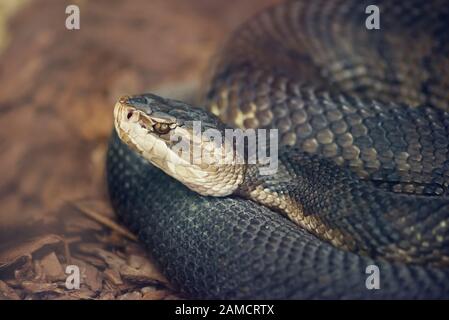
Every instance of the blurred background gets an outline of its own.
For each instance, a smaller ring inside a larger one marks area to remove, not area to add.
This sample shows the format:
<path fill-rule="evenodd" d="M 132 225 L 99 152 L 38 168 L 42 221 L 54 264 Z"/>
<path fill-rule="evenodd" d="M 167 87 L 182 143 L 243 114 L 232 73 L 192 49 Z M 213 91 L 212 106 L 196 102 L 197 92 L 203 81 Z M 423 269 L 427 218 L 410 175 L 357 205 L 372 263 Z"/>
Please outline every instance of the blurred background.
<path fill-rule="evenodd" d="M 104 168 L 108 137 L 112 129 L 112 108 L 119 95 L 150 92 L 181 99 L 191 99 L 197 95 L 211 58 L 232 30 L 255 13 L 280 0 L 70 0 L 0 0 L 0 299 L 169 299 L 184 298 L 159 272 L 132 235 L 117 222 L 108 202 Z M 65 267 L 71 264 L 80 266 L 82 277 L 80 290 L 68 290 L 65 286 Z M 80 30 L 66 30 L 66 7 L 72 3 L 80 7 Z"/>

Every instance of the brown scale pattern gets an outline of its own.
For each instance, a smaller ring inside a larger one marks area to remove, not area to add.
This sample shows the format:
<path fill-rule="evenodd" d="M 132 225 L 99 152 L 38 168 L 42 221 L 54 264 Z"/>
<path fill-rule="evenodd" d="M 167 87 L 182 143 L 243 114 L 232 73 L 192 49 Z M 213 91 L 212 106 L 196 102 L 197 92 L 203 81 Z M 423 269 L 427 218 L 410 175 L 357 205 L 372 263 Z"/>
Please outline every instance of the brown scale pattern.
<path fill-rule="evenodd" d="M 332 97 L 294 83 L 288 86 L 277 85 L 268 77 L 264 82 L 273 86 L 266 94 L 248 102 L 245 97 L 251 88 L 246 89 L 250 79 L 242 78 L 239 82 L 244 89 L 234 94 L 221 91 L 218 104 L 225 104 L 229 94 L 237 107 L 230 107 L 229 113 L 222 116 L 236 126 L 246 128 L 262 127 L 279 129 L 280 143 L 284 145 L 297 145 L 305 152 L 322 155 L 333 160 L 338 164 L 350 167 L 362 178 L 374 180 L 382 186 L 398 192 L 442 195 L 448 192 L 449 163 L 448 159 L 449 151 L 447 140 L 449 133 L 449 114 L 429 108 L 412 109 L 405 106 L 350 98 L 343 95 Z M 278 98 L 287 94 L 288 87 L 292 89 L 288 101 Z"/>
<path fill-rule="evenodd" d="M 447 81 L 436 74 L 449 73 L 446 39 L 439 31 L 443 24 L 439 22 L 434 5 L 415 3 L 398 8 L 387 1 L 381 3 L 381 10 L 394 13 L 382 15 L 382 28 L 394 27 L 392 32 L 370 33 L 364 28 L 356 28 L 354 24 L 364 22 L 363 3 L 335 1 L 327 6 L 322 6 L 319 1 L 313 3 L 293 2 L 264 13 L 249 23 L 231 39 L 216 70 L 207 98 L 208 108 L 226 123 L 240 128 L 279 128 L 280 144 L 299 146 L 301 150 L 333 159 L 339 165 L 349 166 L 362 178 L 374 180 L 380 186 L 397 192 L 440 195 L 448 193 L 449 179 L 448 116 L 431 108 L 447 110 L 449 101 Z M 419 105 L 427 106 L 421 113 L 406 109 Z M 325 24 L 308 26 L 313 17 L 319 18 Z M 413 19 L 418 13 L 421 17 L 417 23 Z M 312 58 L 309 52 L 317 53 Z M 410 42 L 408 36 L 416 40 Z"/>

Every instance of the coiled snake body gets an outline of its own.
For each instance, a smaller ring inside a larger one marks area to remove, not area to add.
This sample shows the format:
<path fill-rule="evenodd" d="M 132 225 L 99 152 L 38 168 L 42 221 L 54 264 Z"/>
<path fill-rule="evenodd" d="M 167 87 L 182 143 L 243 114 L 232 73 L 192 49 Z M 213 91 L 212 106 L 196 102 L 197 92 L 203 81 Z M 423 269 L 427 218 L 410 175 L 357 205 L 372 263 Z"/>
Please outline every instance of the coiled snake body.
<path fill-rule="evenodd" d="M 116 133 L 112 136 L 107 159 L 108 184 L 112 203 L 119 216 L 136 232 L 171 281 L 190 296 L 202 298 L 449 298 L 449 42 L 449 1 L 395 1 L 317 0 L 288 2 L 266 10 L 241 27 L 226 45 L 216 66 L 207 97 L 207 113 L 180 102 L 161 98 L 150 94 L 123 98 L 115 108 Z M 296 146 L 280 148 L 278 172 L 273 175 L 261 175 L 255 166 L 176 166 L 171 163 L 173 145 L 167 137 L 170 133 L 191 134 L 191 120 L 202 120 L 204 127 L 225 129 L 213 113 L 229 126 L 241 128 L 278 128 L 281 145 Z M 365 25 L 368 4 L 380 8 L 380 30 L 369 30 Z M 379 267 L 380 289 L 368 291 L 366 270 L 371 264 Z M 149 164 L 147 160 L 188 186 L 192 191 Z M 203 197 L 193 191 L 203 194 L 231 197 Z M 289 220 L 276 212 L 287 214 Z"/>

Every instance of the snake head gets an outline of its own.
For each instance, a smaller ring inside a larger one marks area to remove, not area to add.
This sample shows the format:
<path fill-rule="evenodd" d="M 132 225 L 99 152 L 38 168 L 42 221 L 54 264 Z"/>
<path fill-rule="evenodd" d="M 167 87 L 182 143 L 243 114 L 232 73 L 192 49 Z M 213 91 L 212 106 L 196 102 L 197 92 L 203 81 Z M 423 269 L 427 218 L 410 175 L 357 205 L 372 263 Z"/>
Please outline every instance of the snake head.
<path fill-rule="evenodd" d="M 172 146 L 171 136 L 177 135 L 194 140 L 195 136 L 197 138 L 206 130 L 210 128 L 222 130 L 223 126 L 216 117 L 205 110 L 196 108 L 188 104 L 175 100 L 163 98 L 153 94 L 145 94 L 134 96 L 127 96 L 120 98 L 115 107 L 114 111 L 115 127 L 120 137 L 132 146 L 134 143 L 134 149 L 140 149 L 141 144 L 135 139 L 141 136 L 146 136 L 153 137 L 166 143 Z M 193 132 L 195 123 L 200 124 L 198 132 Z"/>
<path fill-rule="evenodd" d="M 241 168 L 224 160 L 225 165 L 204 161 L 203 153 L 212 151 L 216 154 L 224 154 L 232 160 L 234 155 L 233 150 L 225 150 L 223 141 L 205 138 L 203 133 L 209 129 L 214 129 L 223 137 L 224 127 L 218 118 L 205 110 L 197 108 L 177 100 L 163 98 L 153 94 L 144 94 L 135 96 L 121 97 L 114 107 L 114 121 L 116 130 L 121 140 L 151 163 L 198 193 L 205 195 L 223 196 L 231 194 L 242 180 Z M 232 184 L 225 183 L 223 176 L 228 176 L 232 174 L 236 174 Z"/>

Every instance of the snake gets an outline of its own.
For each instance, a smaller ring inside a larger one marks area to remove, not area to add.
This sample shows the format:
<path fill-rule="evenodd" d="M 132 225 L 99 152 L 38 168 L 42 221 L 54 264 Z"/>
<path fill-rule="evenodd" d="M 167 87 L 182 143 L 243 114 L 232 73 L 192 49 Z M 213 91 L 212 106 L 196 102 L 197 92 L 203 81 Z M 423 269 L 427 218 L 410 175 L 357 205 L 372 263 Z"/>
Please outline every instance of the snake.
<path fill-rule="evenodd" d="M 417 1 L 301 0 L 284 2 L 262 10 L 232 33 L 212 62 L 204 97 L 200 103 L 184 102 L 149 93 L 125 96 L 119 99 L 114 108 L 114 126 L 106 158 L 107 182 L 112 205 L 122 222 L 134 232 L 174 287 L 187 297 L 198 299 L 388 299 L 449 298 L 449 2 L 445 0 Z M 267 161 L 251 158 L 257 148 L 277 163 L 267 174 Z M 244 135 L 239 142 L 237 136 L 225 136 L 229 133 Z M 256 136 L 250 147 L 250 133 Z"/>

